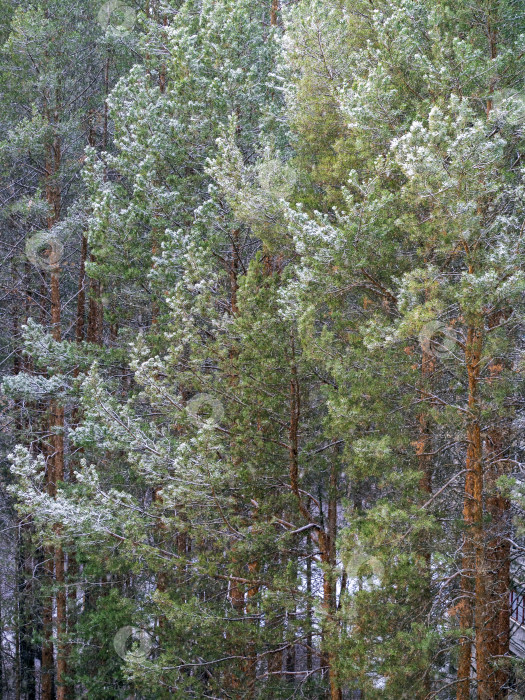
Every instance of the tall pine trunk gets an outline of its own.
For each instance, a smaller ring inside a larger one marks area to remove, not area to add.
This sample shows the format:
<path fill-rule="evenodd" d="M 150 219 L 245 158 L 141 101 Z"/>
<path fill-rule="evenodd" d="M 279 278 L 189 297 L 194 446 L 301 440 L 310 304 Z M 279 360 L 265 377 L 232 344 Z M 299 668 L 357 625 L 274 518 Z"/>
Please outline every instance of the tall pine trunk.
<path fill-rule="evenodd" d="M 488 607 L 487 644 L 492 666 L 487 688 L 488 695 L 496 700 L 504 700 L 508 694 L 509 666 L 505 659 L 509 657 L 510 633 L 510 543 L 508 537 L 511 524 L 510 501 L 503 496 L 498 486 L 498 479 L 508 472 L 509 463 L 505 458 L 507 454 L 506 444 L 507 433 L 504 418 L 494 417 L 499 422 L 488 431 L 486 436 L 487 456 L 486 479 L 486 514 L 488 518 L 487 531 L 486 556 Z M 488 385 L 496 387 L 507 364 L 500 358 L 493 358 L 489 365 Z M 489 328 L 495 328 L 509 315 L 510 310 L 496 312 L 489 319 Z"/>
<path fill-rule="evenodd" d="M 279 4 L 279 0 L 271 0 L 271 4 L 270 19 L 271 26 L 277 26 L 277 17 Z"/>
<path fill-rule="evenodd" d="M 465 359 L 468 378 L 468 414 L 466 435 L 467 443 L 466 471 L 463 516 L 465 530 L 463 542 L 462 561 L 462 577 L 460 615 L 460 628 L 463 633 L 459 650 L 457 700 L 470 700 L 470 679 L 472 660 L 472 640 L 470 630 L 475 625 L 476 664 L 479 698 L 483 697 L 486 680 L 488 673 L 486 647 L 484 638 L 485 612 L 486 605 L 484 548 L 483 537 L 483 471 L 479 392 L 481 354 L 483 345 L 483 331 L 480 318 L 478 323 L 468 328 L 465 350 Z"/>
<path fill-rule="evenodd" d="M 56 602 L 56 633 L 57 641 L 56 694 L 57 700 L 65 700 L 66 692 L 65 678 L 67 671 L 65 636 L 66 632 L 66 619 L 65 560 L 62 546 L 58 543 L 53 550 L 48 552 L 48 573 L 53 580 L 53 572 L 57 589 Z M 54 137 L 46 146 L 46 197 L 49 209 L 48 220 L 48 227 L 51 231 L 60 218 L 61 210 L 61 193 L 59 179 L 62 155 L 60 138 L 57 133 L 60 116 L 60 93 L 57 87 L 55 94 L 55 107 L 52 113 L 46 100 L 45 113 L 47 121 L 53 127 Z M 48 472 L 48 492 L 50 496 L 55 497 L 58 482 L 64 481 L 64 408 L 54 399 L 50 404 L 52 447 L 51 463 Z M 59 342 L 61 338 L 60 255 L 52 247 L 50 255 L 51 319 L 52 335 L 55 341 Z M 43 665 L 46 657 L 46 667 L 52 669 L 53 665 L 52 624 L 53 597 L 44 604 L 44 626 Z M 43 686 L 43 700 L 52 700 L 51 670 L 45 676 L 46 682 Z M 57 525 L 54 533 L 60 537 L 60 530 Z"/>

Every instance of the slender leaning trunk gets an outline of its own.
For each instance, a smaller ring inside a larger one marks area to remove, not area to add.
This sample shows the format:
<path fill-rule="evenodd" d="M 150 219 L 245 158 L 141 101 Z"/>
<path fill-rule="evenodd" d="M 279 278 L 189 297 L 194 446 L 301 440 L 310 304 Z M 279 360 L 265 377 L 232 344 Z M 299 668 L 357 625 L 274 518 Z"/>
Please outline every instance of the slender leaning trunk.
<path fill-rule="evenodd" d="M 67 614 L 65 579 L 65 556 L 61 544 L 56 544 L 54 556 L 55 564 L 55 578 L 57 586 L 56 602 L 57 654 L 56 692 L 57 700 L 66 700 L 66 686 L 65 677 L 67 673 L 67 648 L 65 643 Z M 54 458 L 54 474 L 53 495 L 56 496 L 57 483 L 64 481 L 64 408 L 56 401 L 52 401 L 51 408 L 53 426 Z M 61 307 L 58 269 L 54 269 L 51 274 L 51 312 L 54 340 L 61 341 Z M 60 536 L 60 527 L 56 526 L 55 533 Z"/>
<path fill-rule="evenodd" d="M 66 606 L 65 573 L 65 559 L 62 546 L 58 544 L 45 555 L 48 561 L 47 572 L 52 581 L 54 576 L 57 588 L 56 601 L 56 626 L 57 648 L 56 679 L 56 700 L 66 700 L 66 689 L 65 678 L 67 671 L 66 653 L 67 649 L 65 642 L 67 613 Z M 46 147 L 46 197 L 49 209 L 48 227 L 51 231 L 60 218 L 61 210 L 61 192 L 59 178 L 62 154 L 60 138 L 56 130 L 60 120 L 60 91 L 57 87 L 55 97 L 55 107 L 52 113 L 46 100 L 45 112 L 48 123 L 53 126 L 55 133 L 53 138 Z M 48 494 L 52 497 L 56 497 L 57 484 L 64 480 L 64 408 L 55 399 L 50 403 L 52 452 L 47 481 Z M 51 297 L 51 318 L 52 336 L 58 343 L 61 339 L 60 255 L 60 251 L 52 249 L 49 257 Z M 44 618 L 43 667 L 51 669 L 44 673 L 42 688 L 42 700 L 51 700 L 52 693 L 53 646 L 51 642 L 53 597 L 44 604 Z M 55 533 L 60 539 L 60 526 L 55 526 Z"/>
<path fill-rule="evenodd" d="M 432 453 L 432 425 L 430 413 L 430 407 L 429 384 L 435 369 L 435 358 L 430 345 L 430 339 L 426 339 L 422 344 L 421 383 L 420 397 L 421 401 L 421 410 L 418 417 L 419 433 L 416 443 L 416 451 L 420 474 L 420 488 L 425 502 L 430 498 L 432 491 L 433 461 Z M 432 606 L 431 570 L 431 544 L 426 537 L 421 544 L 420 560 L 423 570 L 424 581 L 422 593 L 422 603 L 426 611 Z M 422 689 L 422 697 L 426 698 L 431 692 L 430 674 L 426 673 Z"/>
<path fill-rule="evenodd" d="M 327 529 L 319 532 L 319 541 L 321 560 L 324 565 L 323 582 L 323 607 L 325 615 L 325 623 L 322 635 L 323 652 L 322 657 L 323 665 L 327 667 L 328 673 L 329 688 L 327 697 L 331 700 L 342 700 L 342 691 L 339 685 L 335 668 L 335 656 L 333 652 L 327 649 L 328 636 L 334 627 L 334 618 L 337 609 L 336 592 L 334 573 L 336 561 L 337 513 L 337 493 L 338 471 L 337 465 L 334 460 L 331 467 L 329 487 Z"/>
<path fill-rule="evenodd" d="M 54 674 L 53 616 L 54 599 L 51 593 L 45 597 L 42 609 L 42 616 L 43 634 L 41 656 L 41 700 L 53 700 Z M 44 442 L 43 449 L 46 461 L 46 491 L 49 496 L 53 498 L 54 486 L 53 456 L 49 445 Z M 44 572 L 47 585 L 51 586 L 54 575 L 54 555 L 53 548 L 48 546 L 44 550 Z"/>

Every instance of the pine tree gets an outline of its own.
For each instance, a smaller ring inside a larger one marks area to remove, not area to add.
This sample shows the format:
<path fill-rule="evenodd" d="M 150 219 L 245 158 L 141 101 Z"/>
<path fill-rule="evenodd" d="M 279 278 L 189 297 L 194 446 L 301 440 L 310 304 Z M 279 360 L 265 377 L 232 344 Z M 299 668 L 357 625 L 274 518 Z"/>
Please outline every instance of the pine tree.
<path fill-rule="evenodd" d="M 23 397 L 33 384 L 41 381 L 44 389 L 25 404 L 21 398 L 19 434 L 34 451 L 46 454 L 47 488 L 50 496 L 55 496 L 57 485 L 68 477 L 65 436 L 66 420 L 62 377 L 53 375 L 52 367 L 41 366 L 35 371 L 39 358 L 23 356 L 20 334 L 21 326 L 35 315 L 51 331 L 55 341 L 60 342 L 64 326 L 70 321 L 66 303 L 75 295 L 77 262 L 75 252 L 80 231 L 86 224 L 79 173 L 82 165 L 82 152 L 88 136 L 91 109 L 102 97 L 99 68 L 101 58 L 97 44 L 103 30 L 96 19 L 98 7 L 63 3 L 32 3 L 23 8 L 4 2 L 3 9 L 9 14 L 3 51 L 4 69 L 2 80 L 5 99 L 2 104 L 4 124 L 0 157 L 8 169 L 5 181 L 9 194 L 3 214 L 8 222 L 11 236 L 10 255 L 14 277 L 14 293 L 23 302 L 13 306 L 15 355 L 14 377 L 7 379 L 14 396 Z M 68 691 L 67 672 L 67 619 L 66 574 L 67 558 L 60 536 L 60 525 L 56 524 L 54 542 L 47 541 L 42 552 L 47 581 L 43 606 L 42 697 L 51 698 L 55 691 L 58 698 L 65 698 Z M 75 60 L 84 65 L 84 71 L 79 75 Z M 22 680 L 19 673 L 16 685 L 19 694 Z M 57 650 L 55 673 L 54 636 Z M 27 645 L 27 630 L 22 642 Z"/>
<path fill-rule="evenodd" d="M 347 662 L 348 672 L 371 683 L 368 693 L 400 697 L 404 691 L 424 697 L 435 684 L 440 662 L 432 669 L 432 657 L 441 658 L 438 642 L 447 623 L 443 599 L 455 600 L 457 589 L 438 590 L 438 567 L 443 571 L 442 554 L 454 551 L 449 530 L 436 507 L 461 475 L 465 481 L 465 504 L 463 512 L 463 561 L 449 560 L 444 580 L 455 581 L 455 564 L 462 573 L 457 697 L 468 697 L 473 627 L 475 632 L 477 690 L 479 697 L 505 696 L 507 676 L 500 657 L 508 654 L 508 551 L 504 543 L 508 528 L 507 501 L 497 494 L 497 477 L 509 467 L 504 458 L 513 444 L 496 385 L 503 382 L 519 340 L 509 332 L 508 318 L 518 319 L 521 292 L 520 249 L 522 213 L 521 174 L 514 155 L 523 133 L 512 121 L 511 100 L 493 111 L 494 92 L 512 87 L 521 44 L 508 6 L 476 7 L 401 3 L 377 8 L 368 23 L 364 22 L 350 61 L 354 82 L 341 90 L 339 104 L 355 146 L 355 166 L 350 176 L 342 214 L 308 216 L 292 209 L 289 216 L 304 266 L 291 292 L 301 298 L 310 334 L 324 311 L 328 329 L 340 318 L 342 347 L 337 357 L 349 355 L 341 373 L 357 390 L 353 405 L 349 388 L 343 388 L 345 410 L 337 422 L 355 417 L 346 430 L 366 432 L 348 447 L 355 466 L 365 457 L 367 478 L 371 476 L 371 457 L 382 463 L 378 508 L 366 509 L 363 525 L 370 545 L 382 544 L 381 531 L 407 530 L 392 553 L 395 536 L 388 542 L 388 558 L 382 564 L 381 586 L 356 594 L 353 612 L 356 633 L 349 640 L 358 668 Z M 419 610 L 425 594 L 428 617 L 419 623 L 403 617 L 403 610 Z M 414 462 L 406 439 L 418 424 L 420 429 L 412 441 L 420 460 Z M 337 347 L 338 332 L 328 330 L 325 351 Z M 362 342 L 367 365 L 361 376 L 356 350 Z M 380 619 L 377 611 L 394 599 L 397 606 Z M 423 377 L 418 401 L 414 395 L 418 365 Z M 447 450 L 453 465 L 464 459 L 464 471 L 447 468 Z M 373 681 L 377 673 L 388 679 L 384 692 Z M 378 636 L 383 640 L 379 658 L 370 646 Z M 435 597 L 439 590 L 438 606 L 428 595 L 429 574 Z M 377 370 L 371 370 L 373 353 L 382 353 Z M 374 394 L 369 375 L 382 376 Z M 343 341 L 343 328 L 351 333 L 349 341 Z M 368 406 L 356 411 L 364 395 Z M 414 415 L 414 403 L 425 408 Z M 454 66 L 464 66 L 460 79 Z M 495 39 L 506 48 L 496 51 Z"/>

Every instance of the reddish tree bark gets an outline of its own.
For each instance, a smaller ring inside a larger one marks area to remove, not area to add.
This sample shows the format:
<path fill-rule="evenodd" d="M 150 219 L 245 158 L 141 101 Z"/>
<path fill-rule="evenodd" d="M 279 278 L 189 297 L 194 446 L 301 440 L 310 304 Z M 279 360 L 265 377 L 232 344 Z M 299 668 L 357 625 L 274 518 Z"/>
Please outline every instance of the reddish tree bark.
<path fill-rule="evenodd" d="M 480 362 L 483 345 L 483 331 L 480 319 L 479 324 L 470 326 L 467 331 L 467 338 L 465 350 L 465 359 L 468 378 L 468 408 L 469 412 L 466 433 L 467 447 L 465 487 L 463 514 L 465 529 L 462 559 L 462 598 L 460 606 L 460 628 L 465 633 L 461 639 L 459 652 L 457 700 L 470 700 L 470 680 L 472 657 L 472 640 L 468 630 L 475 624 L 476 662 L 478 685 L 478 693 L 483 692 L 488 672 L 486 647 L 484 639 L 485 613 L 486 604 L 485 589 L 483 534 L 483 474 L 479 395 Z"/>
<path fill-rule="evenodd" d="M 270 18 L 271 26 L 277 26 L 277 18 L 278 14 L 279 0 L 271 0 L 271 7 Z"/>

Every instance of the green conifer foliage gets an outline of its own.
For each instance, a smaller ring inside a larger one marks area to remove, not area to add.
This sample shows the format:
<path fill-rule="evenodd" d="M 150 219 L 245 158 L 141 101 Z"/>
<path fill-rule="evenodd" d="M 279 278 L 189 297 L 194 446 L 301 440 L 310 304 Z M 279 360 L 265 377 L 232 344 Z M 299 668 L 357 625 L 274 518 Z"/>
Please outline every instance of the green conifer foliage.
<path fill-rule="evenodd" d="M 42 700 L 139 698 L 330 699 L 504 700 L 521 696 L 520 662 L 512 658 L 510 591 L 520 591 L 521 529 L 512 511 L 522 503 L 522 386 L 525 201 L 524 170 L 524 9 L 514 0 L 297 0 L 177 0 L 79 5 L 71 3 L 0 3 L 5 70 L 0 73 L 0 235 L 8 265 L 0 269 L 0 287 L 7 302 L 0 331 L 1 521 L 9 536 L 0 573 L 2 698 L 32 700 L 40 683 Z"/>

